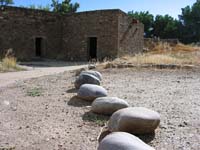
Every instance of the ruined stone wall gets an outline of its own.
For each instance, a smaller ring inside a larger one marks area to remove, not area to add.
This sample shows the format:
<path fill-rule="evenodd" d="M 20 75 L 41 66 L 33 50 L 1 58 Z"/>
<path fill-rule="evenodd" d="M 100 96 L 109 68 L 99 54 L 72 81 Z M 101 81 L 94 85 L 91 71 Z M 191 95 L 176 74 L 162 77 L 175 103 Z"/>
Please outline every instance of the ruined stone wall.
<path fill-rule="evenodd" d="M 123 12 L 119 14 L 119 47 L 118 56 L 129 55 L 133 55 L 139 53 L 143 51 L 144 39 L 143 37 L 144 33 L 144 27 L 142 23 L 139 23 L 131 18 L 131 17 L 128 16 Z"/>
<path fill-rule="evenodd" d="M 97 58 L 101 60 L 102 59 L 108 57 L 116 57 L 117 55 L 118 43 L 118 10 L 106 10 L 102 11 L 96 11 L 84 12 L 78 13 L 64 17 L 63 28 L 63 52 L 65 53 L 63 56 L 67 57 L 68 60 L 88 60 L 88 37 L 97 37 Z"/>
<path fill-rule="evenodd" d="M 21 8 L 9 7 L 1 7 L 0 10 L 0 55 L 2 56 L 5 50 L 9 48 L 13 49 L 17 58 L 24 60 L 28 60 L 35 57 L 35 37 L 43 37 L 42 46 L 42 56 L 45 56 L 47 58 L 56 58 L 58 53 L 61 49 L 62 27 L 61 29 L 62 24 L 60 20 L 60 16 L 55 14 L 37 10 L 33 10 Z"/>

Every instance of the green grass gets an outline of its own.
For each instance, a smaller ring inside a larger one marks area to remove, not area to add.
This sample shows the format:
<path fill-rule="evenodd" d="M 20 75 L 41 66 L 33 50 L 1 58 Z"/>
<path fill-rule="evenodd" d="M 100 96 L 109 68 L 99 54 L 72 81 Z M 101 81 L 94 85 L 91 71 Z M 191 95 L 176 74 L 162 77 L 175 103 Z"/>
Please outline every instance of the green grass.
<path fill-rule="evenodd" d="M 106 116 L 95 114 L 91 112 L 89 112 L 85 114 L 83 118 L 83 120 L 84 120 L 88 121 L 93 122 L 99 126 L 105 126 L 105 125 L 109 118 L 110 117 Z"/>
<path fill-rule="evenodd" d="M 42 88 L 34 87 L 36 88 L 34 88 L 27 90 L 27 96 L 34 97 L 38 97 L 42 95 Z"/>

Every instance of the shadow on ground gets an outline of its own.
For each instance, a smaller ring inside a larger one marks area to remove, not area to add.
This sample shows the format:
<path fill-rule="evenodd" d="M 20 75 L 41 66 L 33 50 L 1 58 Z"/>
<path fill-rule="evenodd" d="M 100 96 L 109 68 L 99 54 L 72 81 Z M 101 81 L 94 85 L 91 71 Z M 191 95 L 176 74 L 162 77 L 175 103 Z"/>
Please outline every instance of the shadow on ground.
<path fill-rule="evenodd" d="M 68 90 L 67 89 L 66 93 L 77 93 L 79 91 L 77 89 L 73 88 Z"/>
<path fill-rule="evenodd" d="M 41 68 L 46 67 L 44 68 L 49 67 L 61 67 L 74 66 L 85 65 L 88 63 L 86 62 L 71 62 L 59 61 L 55 60 L 41 59 L 37 59 L 39 60 L 35 60 L 28 62 L 20 62 L 19 65 L 30 67 L 39 67 Z"/>
<path fill-rule="evenodd" d="M 137 135 L 136 136 L 140 138 L 140 139 L 146 143 L 150 143 L 153 139 L 154 141 L 155 135 L 155 133 L 151 133 L 151 134 Z"/>
<path fill-rule="evenodd" d="M 76 96 L 74 96 L 69 100 L 68 105 L 70 105 L 76 107 L 82 107 L 91 105 L 91 102 L 85 101 L 81 99 Z"/>
<path fill-rule="evenodd" d="M 155 136 L 155 133 L 151 133 L 153 134 L 139 135 L 135 135 L 138 137 L 144 142 L 148 144 L 153 140 L 154 140 Z M 100 134 L 100 135 L 98 138 L 99 143 L 103 138 L 111 133 L 113 133 L 109 131 L 107 127 L 106 129 L 104 126 L 105 131 L 104 129 Z"/>
<path fill-rule="evenodd" d="M 105 126 L 110 117 L 111 116 L 107 116 L 96 114 L 91 111 L 87 112 L 82 116 L 82 118 L 85 122 L 86 121 L 92 122 L 98 125 L 99 126 Z"/>

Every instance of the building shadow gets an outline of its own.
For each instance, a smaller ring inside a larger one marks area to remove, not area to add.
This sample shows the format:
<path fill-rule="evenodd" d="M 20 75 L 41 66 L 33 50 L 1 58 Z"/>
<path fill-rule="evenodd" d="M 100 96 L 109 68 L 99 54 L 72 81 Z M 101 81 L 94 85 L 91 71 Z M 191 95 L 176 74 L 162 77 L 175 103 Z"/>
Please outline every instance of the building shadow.
<path fill-rule="evenodd" d="M 141 135 L 135 135 L 138 137 L 144 142 L 148 144 L 149 143 L 154 140 L 155 136 L 155 132 L 153 132 L 153 133 Z"/>
<path fill-rule="evenodd" d="M 111 116 L 107 116 L 93 113 L 92 111 L 88 111 L 90 112 L 86 112 L 82 117 L 83 120 L 86 121 L 94 123 L 97 125 L 102 127 L 105 126 L 110 117 Z"/>
<path fill-rule="evenodd" d="M 36 68 L 38 67 L 41 68 L 45 67 L 43 68 L 50 67 L 62 67 L 73 66 L 86 65 L 89 63 L 87 62 L 72 62 L 66 61 L 68 62 L 64 61 L 53 60 L 47 59 L 37 59 L 39 60 L 35 60 L 24 62 L 19 62 L 19 65 L 24 66 Z"/>
<path fill-rule="evenodd" d="M 74 96 L 69 100 L 68 105 L 70 105 L 76 107 L 82 107 L 91 105 L 91 102 L 86 101 L 79 98 L 76 96 Z"/>

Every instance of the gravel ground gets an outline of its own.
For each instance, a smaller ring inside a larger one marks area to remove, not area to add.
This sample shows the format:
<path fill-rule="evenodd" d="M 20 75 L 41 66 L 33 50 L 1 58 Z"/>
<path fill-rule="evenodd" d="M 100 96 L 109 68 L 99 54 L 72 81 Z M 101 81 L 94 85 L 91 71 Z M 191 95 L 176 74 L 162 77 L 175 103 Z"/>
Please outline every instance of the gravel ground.
<path fill-rule="evenodd" d="M 9 87 L 4 88 L 0 88 L 0 148 L 7 148 L 19 150 L 54 150 L 95 150 L 98 144 L 97 137 L 101 129 L 102 124 L 101 116 L 94 117 L 90 111 L 89 103 L 79 100 L 75 96 L 77 91 L 73 89 L 73 83 L 75 77 L 73 72 L 66 72 L 61 74 L 42 77 L 25 81 L 21 81 Z M 104 77 L 102 85 L 108 90 L 110 96 L 117 96 L 126 100 L 133 106 L 140 106 L 149 108 L 159 112 L 161 115 L 161 123 L 155 134 L 141 137 L 145 142 L 159 150 L 200 150 L 200 122 L 199 118 L 200 114 L 200 98 L 199 94 L 200 86 L 200 70 L 160 70 L 142 69 L 138 70 L 134 69 L 109 69 L 101 71 Z"/>

